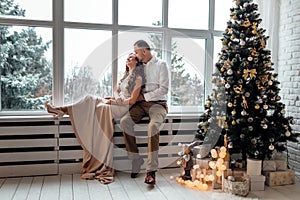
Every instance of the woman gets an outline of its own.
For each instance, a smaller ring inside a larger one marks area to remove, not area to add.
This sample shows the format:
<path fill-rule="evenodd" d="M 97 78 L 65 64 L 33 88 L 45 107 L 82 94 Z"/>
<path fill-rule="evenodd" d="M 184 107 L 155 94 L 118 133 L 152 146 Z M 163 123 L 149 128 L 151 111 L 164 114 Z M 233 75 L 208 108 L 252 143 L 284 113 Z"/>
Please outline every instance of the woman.
<path fill-rule="evenodd" d="M 113 165 L 113 148 L 114 118 L 121 118 L 137 100 L 145 81 L 143 66 L 138 60 L 134 54 L 130 54 L 127 59 L 126 64 L 126 70 L 118 85 L 113 98 L 99 98 L 91 96 L 87 96 L 77 103 L 66 106 L 58 107 L 51 105 L 49 101 L 44 105 L 49 113 L 60 117 L 66 114 L 69 115 L 76 136 L 83 149 L 82 178 L 87 179 L 97 179 L 102 183 L 112 183 L 114 174 Z"/>

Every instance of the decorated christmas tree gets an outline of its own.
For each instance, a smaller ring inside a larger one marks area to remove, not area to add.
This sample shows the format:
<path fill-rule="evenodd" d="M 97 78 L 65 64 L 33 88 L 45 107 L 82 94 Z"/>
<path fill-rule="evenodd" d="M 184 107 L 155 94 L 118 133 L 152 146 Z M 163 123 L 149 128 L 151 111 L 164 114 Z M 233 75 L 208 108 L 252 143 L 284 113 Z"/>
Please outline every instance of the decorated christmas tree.
<path fill-rule="evenodd" d="M 230 19 L 227 23 L 227 27 L 223 34 L 222 43 L 222 48 L 216 65 L 216 69 L 212 80 L 214 87 L 212 94 L 207 98 L 207 102 L 205 106 L 205 112 L 201 117 L 196 137 L 200 139 L 204 137 L 204 143 L 208 143 L 215 146 L 224 141 L 224 135 L 227 142 L 227 146 L 230 152 L 241 152 L 246 157 L 257 159 L 262 159 L 271 158 L 274 151 L 280 152 L 285 150 L 287 140 L 295 141 L 298 136 L 291 131 L 291 126 L 294 122 L 292 117 L 286 116 L 285 105 L 280 102 L 281 98 L 279 94 L 279 83 L 277 79 L 278 74 L 274 72 L 273 64 L 271 61 L 271 52 L 265 48 L 268 37 L 264 35 L 265 30 L 259 27 L 261 20 L 257 11 L 258 5 L 251 0 L 234 0 L 235 5 L 230 10 Z"/>

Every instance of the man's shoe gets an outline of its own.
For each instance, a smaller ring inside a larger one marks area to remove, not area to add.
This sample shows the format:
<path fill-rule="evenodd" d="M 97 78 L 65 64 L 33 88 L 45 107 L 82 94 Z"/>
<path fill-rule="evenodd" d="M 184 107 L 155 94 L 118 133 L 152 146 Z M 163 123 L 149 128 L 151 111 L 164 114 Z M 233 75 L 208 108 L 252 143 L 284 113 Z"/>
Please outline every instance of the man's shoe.
<path fill-rule="evenodd" d="M 155 171 L 151 171 L 153 172 L 147 172 L 147 174 L 145 180 L 146 185 L 147 184 L 151 184 L 152 185 L 156 183 L 155 176 Z"/>
<path fill-rule="evenodd" d="M 139 173 L 141 169 L 142 164 L 143 166 L 144 161 L 141 157 L 137 159 L 133 159 L 132 162 L 132 169 L 131 178 L 136 178 Z"/>

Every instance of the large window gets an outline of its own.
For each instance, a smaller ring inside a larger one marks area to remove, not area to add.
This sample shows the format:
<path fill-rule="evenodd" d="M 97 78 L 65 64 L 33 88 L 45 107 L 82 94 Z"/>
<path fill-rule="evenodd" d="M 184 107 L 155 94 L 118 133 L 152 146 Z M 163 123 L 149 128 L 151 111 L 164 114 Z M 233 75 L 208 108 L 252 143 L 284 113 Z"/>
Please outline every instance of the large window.
<path fill-rule="evenodd" d="M 206 97 L 209 92 L 211 74 L 222 46 L 220 39 L 230 15 L 229 8 L 234 6 L 232 0 L 191 0 L 187 1 L 169 0 L 85 0 L 2 0 L 0 10 L 0 38 L 1 46 L 0 65 L 1 85 L 0 96 L 1 100 L 0 109 L 0 115 L 11 114 L 15 115 L 24 114 L 45 114 L 44 103 L 47 99 L 52 99 L 56 105 L 68 104 L 78 100 L 88 94 L 97 95 L 103 97 L 113 95 L 112 91 L 125 69 L 125 61 L 128 54 L 133 51 L 133 44 L 136 40 L 143 39 L 149 42 L 155 55 L 166 60 L 170 69 L 170 75 L 169 112 L 201 112 Z"/>

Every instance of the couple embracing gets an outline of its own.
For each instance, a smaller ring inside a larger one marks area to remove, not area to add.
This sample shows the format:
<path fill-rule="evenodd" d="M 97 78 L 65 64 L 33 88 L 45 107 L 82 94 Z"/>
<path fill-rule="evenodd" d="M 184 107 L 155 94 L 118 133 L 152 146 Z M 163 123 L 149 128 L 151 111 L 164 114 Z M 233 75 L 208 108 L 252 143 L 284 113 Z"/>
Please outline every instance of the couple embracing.
<path fill-rule="evenodd" d="M 148 116 L 150 121 L 148 127 L 148 156 L 146 162 L 146 172 L 145 183 L 150 184 L 156 184 L 155 174 L 158 169 L 159 129 L 165 118 L 168 112 L 167 101 L 167 95 L 169 87 L 169 74 L 166 62 L 158 58 L 151 53 L 151 49 L 148 43 L 143 40 L 138 40 L 134 45 L 134 53 L 130 54 L 126 61 L 126 69 L 123 76 L 120 80 L 112 98 L 103 98 L 91 96 L 87 96 L 75 104 L 60 107 L 54 106 L 49 102 L 45 104 L 47 111 L 52 114 L 58 116 L 69 115 L 76 136 L 83 149 L 82 173 L 81 177 L 87 179 L 96 179 L 105 184 L 113 182 L 114 175 L 113 160 L 113 147 L 114 119 L 120 118 L 120 125 L 123 132 L 124 139 L 128 156 L 132 163 L 131 179 L 137 177 L 144 162 L 144 159 L 139 154 L 134 131 L 134 125 L 140 122 L 143 117 Z"/>

